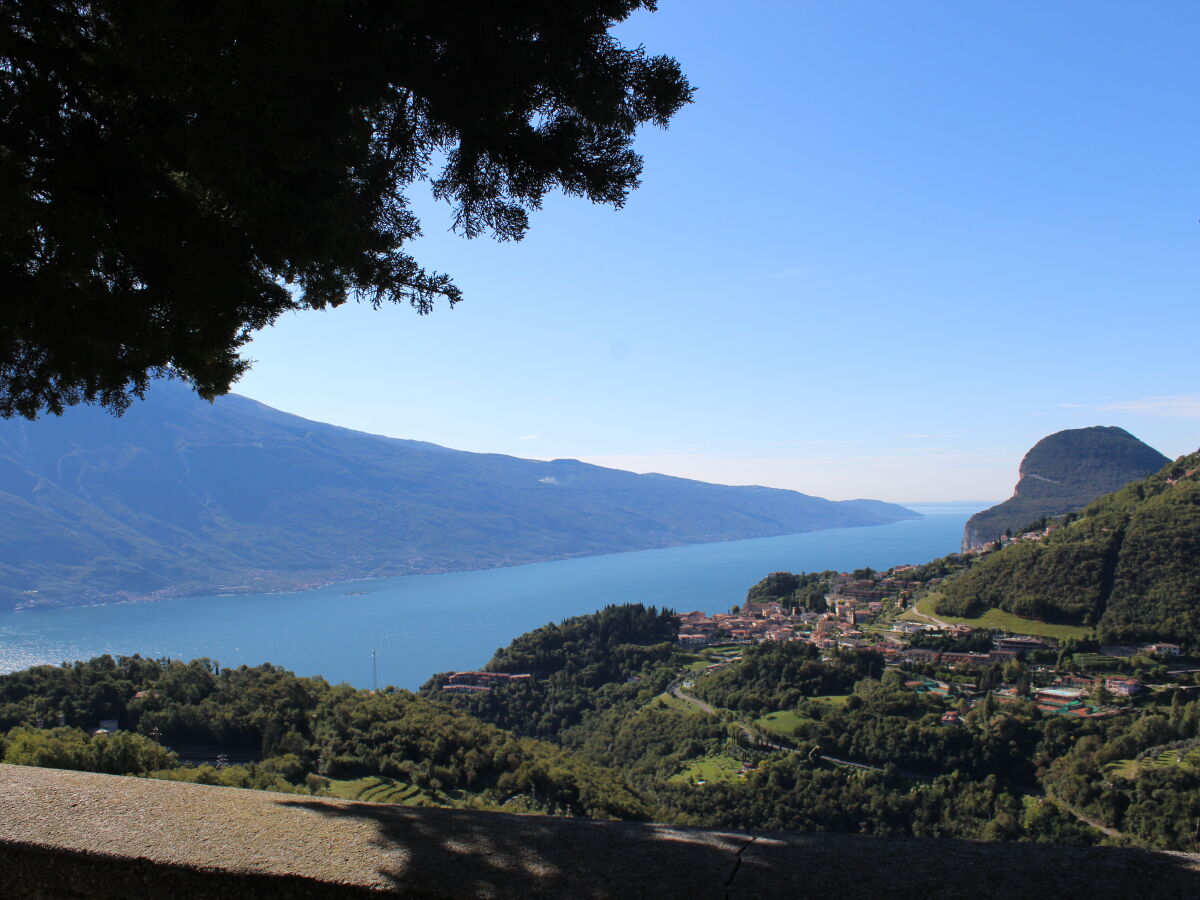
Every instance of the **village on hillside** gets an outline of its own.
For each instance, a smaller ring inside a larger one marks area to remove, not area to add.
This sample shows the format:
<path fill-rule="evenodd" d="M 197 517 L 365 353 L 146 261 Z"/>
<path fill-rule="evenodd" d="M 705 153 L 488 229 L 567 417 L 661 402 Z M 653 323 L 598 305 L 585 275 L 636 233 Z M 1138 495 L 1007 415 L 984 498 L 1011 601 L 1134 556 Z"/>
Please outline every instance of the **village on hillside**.
<path fill-rule="evenodd" d="M 1200 690 L 1200 666 L 1183 657 L 1180 645 L 1163 641 L 1133 645 L 1097 645 L 1084 626 L 1054 625 L 1007 614 L 999 621 L 949 622 L 934 611 L 934 596 L 944 576 L 929 574 L 927 567 L 901 564 L 881 573 L 867 568 L 850 573 L 822 573 L 828 592 L 802 606 L 774 599 L 748 600 L 726 613 L 687 612 L 679 615 L 678 645 L 684 650 L 711 652 L 710 670 L 740 661 L 740 647 L 768 642 L 799 642 L 815 646 L 824 658 L 834 653 L 859 652 L 878 654 L 883 664 L 912 671 L 906 684 L 915 691 L 958 701 L 959 712 L 949 711 L 942 721 L 956 723 L 962 712 L 989 696 L 1002 703 L 1030 700 L 1045 713 L 1090 717 L 1113 716 L 1146 691 L 1169 682 Z M 529 680 L 529 673 L 451 672 L 441 686 L 444 693 L 489 693 L 494 687 Z M 1069 517 L 1053 517 L 1037 530 L 999 536 L 996 542 L 945 558 L 958 565 L 1011 544 L 1042 541 Z"/>
<path fill-rule="evenodd" d="M 923 577 L 917 566 L 901 565 L 884 572 L 829 573 L 828 592 L 810 607 L 786 605 L 778 600 L 748 600 L 727 613 L 686 612 L 679 615 L 678 646 L 693 651 L 723 650 L 710 658 L 709 668 L 718 669 L 739 661 L 741 647 L 768 642 L 798 642 L 813 645 L 823 654 L 861 652 L 878 654 L 882 664 L 910 670 L 909 688 L 956 702 L 960 710 L 947 712 L 944 722 L 957 722 L 963 710 L 990 696 L 1000 703 L 1030 700 L 1045 713 L 1093 717 L 1112 716 L 1155 685 L 1170 681 L 1195 687 L 1200 668 L 1183 658 L 1181 646 L 1163 641 L 1129 646 L 1091 646 L 1085 627 L 1055 626 L 1009 616 L 1008 628 L 982 627 L 942 620 L 932 609 L 930 599 L 943 577 Z M 487 693 L 496 687 L 529 681 L 531 674 L 478 671 L 449 672 L 441 686 L 443 692 L 462 694 Z M 1041 540 L 1054 525 L 1044 530 L 1001 539 L 993 548 L 1015 541 Z M 1027 620 L 1030 633 L 1023 633 L 1019 628 Z"/>
<path fill-rule="evenodd" d="M 804 642 L 816 646 L 824 654 L 859 651 L 879 654 L 884 664 L 915 670 L 909 688 L 973 705 L 989 693 L 1000 703 L 1031 699 L 1043 712 L 1081 716 L 1111 716 L 1132 698 L 1146 690 L 1147 684 L 1133 673 L 1151 669 L 1156 681 L 1194 678 L 1200 669 L 1180 659 L 1182 647 L 1164 641 L 1134 646 L 1101 646 L 1094 652 L 1061 647 L 1058 637 L 981 628 L 942 621 L 930 612 L 919 612 L 914 600 L 942 580 L 912 581 L 915 566 L 898 566 L 884 573 L 838 573 L 830 579 L 831 591 L 823 596 L 824 611 L 786 607 L 778 601 L 748 601 L 728 613 L 685 612 L 680 617 L 679 645 L 696 650 L 721 645 L 733 647 L 769 642 Z M 1012 538 L 1006 540 L 1038 540 L 1050 529 Z M 725 655 L 714 667 L 738 660 L 738 655 Z M 945 721 L 956 721 L 959 714 L 950 712 Z"/>

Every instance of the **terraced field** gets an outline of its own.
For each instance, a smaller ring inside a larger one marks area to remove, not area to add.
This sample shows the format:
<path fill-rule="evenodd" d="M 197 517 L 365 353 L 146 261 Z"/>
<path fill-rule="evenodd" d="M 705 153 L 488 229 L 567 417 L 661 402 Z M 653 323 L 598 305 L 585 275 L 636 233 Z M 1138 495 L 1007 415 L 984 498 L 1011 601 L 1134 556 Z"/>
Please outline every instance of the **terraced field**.
<path fill-rule="evenodd" d="M 1105 769 L 1111 776 L 1132 779 L 1136 778 L 1141 771 L 1152 768 L 1166 768 L 1185 766 L 1200 768 L 1200 746 L 1189 748 L 1165 750 L 1153 756 L 1141 760 L 1129 759 L 1118 760 L 1108 764 Z"/>
<path fill-rule="evenodd" d="M 352 780 L 330 780 L 329 793 L 343 799 L 409 805 L 429 799 L 421 789 L 415 785 L 378 776 L 369 776 Z"/>

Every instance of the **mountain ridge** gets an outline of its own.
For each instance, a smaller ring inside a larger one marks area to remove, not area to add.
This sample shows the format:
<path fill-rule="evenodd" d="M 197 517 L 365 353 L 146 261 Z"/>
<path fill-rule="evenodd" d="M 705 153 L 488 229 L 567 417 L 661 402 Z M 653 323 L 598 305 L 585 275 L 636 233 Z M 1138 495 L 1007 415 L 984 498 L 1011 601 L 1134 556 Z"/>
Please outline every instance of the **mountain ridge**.
<path fill-rule="evenodd" d="M 771 487 L 718 485 L 661 475 L 641 475 L 570 460 L 537 461 L 496 454 L 462 452 L 426 442 L 380 436 L 297 417 L 235 394 L 209 405 L 175 383 L 158 383 L 119 420 L 98 409 L 76 408 L 60 419 L 0 422 L 0 608 L 187 594 L 292 589 L 339 581 L 512 565 L 559 558 L 877 524 L 918 516 L 903 507 L 878 501 L 832 501 Z"/>
<path fill-rule="evenodd" d="M 967 571 L 947 580 L 936 608 L 940 614 L 974 617 L 992 606 L 1025 617 L 1095 626 L 1101 640 L 1112 642 L 1168 639 L 1194 645 L 1200 639 L 1200 572 L 1194 562 L 1200 555 L 1200 451 L 1177 458 L 1149 477 L 1134 481 L 1092 502 L 1074 520 L 1056 528 L 1040 540 L 1016 542 L 983 557 Z"/>
<path fill-rule="evenodd" d="M 1170 459 L 1123 429 L 1115 426 L 1093 426 L 1086 428 L 1064 430 L 1041 438 L 1023 457 L 1018 470 L 1018 481 L 1012 497 L 971 517 L 964 527 L 962 551 L 974 550 L 993 542 L 1008 532 L 1016 533 L 1042 518 L 1078 511 L 1099 497 L 1109 493 L 1136 479 L 1147 477 L 1169 463 Z"/>

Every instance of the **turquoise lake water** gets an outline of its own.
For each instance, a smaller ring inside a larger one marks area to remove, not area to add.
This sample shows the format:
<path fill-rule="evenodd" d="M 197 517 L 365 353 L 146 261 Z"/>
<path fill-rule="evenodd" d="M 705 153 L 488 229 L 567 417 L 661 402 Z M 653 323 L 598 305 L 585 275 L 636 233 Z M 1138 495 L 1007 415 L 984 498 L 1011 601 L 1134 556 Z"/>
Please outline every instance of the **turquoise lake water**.
<path fill-rule="evenodd" d="M 925 517 L 889 525 L 571 559 L 506 568 L 341 584 L 298 593 L 184 598 L 160 602 L 0 614 L 0 673 L 33 665 L 88 658 L 105 653 L 188 659 L 205 655 L 227 666 L 269 661 L 299 673 L 370 688 L 372 682 L 371 649 L 378 651 L 378 683 L 412 689 L 436 672 L 481 667 L 499 647 L 532 628 L 617 603 L 637 602 L 683 610 L 724 611 L 744 599 L 747 588 L 772 571 L 846 570 L 867 566 L 880 569 L 903 563 L 920 563 L 958 550 L 965 520 L 986 505 L 910 506 Z"/>

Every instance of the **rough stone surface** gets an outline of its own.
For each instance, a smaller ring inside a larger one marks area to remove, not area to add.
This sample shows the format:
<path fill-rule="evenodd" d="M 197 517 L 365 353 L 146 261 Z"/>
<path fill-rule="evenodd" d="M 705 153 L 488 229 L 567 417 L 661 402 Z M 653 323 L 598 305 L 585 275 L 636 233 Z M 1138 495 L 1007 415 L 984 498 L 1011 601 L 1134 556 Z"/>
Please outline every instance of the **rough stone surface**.
<path fill-rule="evenodd" d="M 35 768 L 0 766 L 0 896 L 42 900 L 101 897 L 304 898 L 401 896 L 419 898 L 498 897 L 547 898 L 738 898 L 865 897 L 976 898 L 1086 897 L 1090 900 L 1143 896 L 1200 898 L 1200 857 L 1132 850 L 891 839 L 833 835 L 759 835 L 651 825 L 389 806 Z"/>

